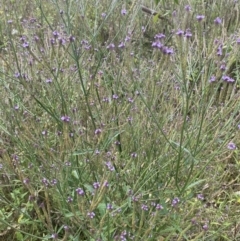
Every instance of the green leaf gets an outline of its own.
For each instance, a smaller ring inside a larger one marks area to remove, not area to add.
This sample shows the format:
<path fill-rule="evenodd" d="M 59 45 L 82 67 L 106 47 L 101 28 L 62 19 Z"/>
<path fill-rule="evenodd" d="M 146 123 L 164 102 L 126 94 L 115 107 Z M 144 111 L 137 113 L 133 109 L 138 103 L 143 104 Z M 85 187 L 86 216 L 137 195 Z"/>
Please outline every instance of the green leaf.
<path fill-rule="evenodd" d="M 186 190 L 198 185 L 204 181 L 206 180 L 204 179 L 200 179 L 202 180 L 199 180 L 190 184 L 190 185 L 186 187 Z"/>
<path fill-rule="evenodd" d="M 99 212 L 101 215 L 101 217 L 102 215 L 103 217 L 106 212 L 106 204 L 104 203 L 100 203 L 97 207 L 99 211 Z"/>
<path fill-rule="evenodd" d="M 78 174 L 76 170 L 73 170 L 72 172 L 72 176 L 76 178 L 78 181 L 79 179 L 79 178 Z"/>

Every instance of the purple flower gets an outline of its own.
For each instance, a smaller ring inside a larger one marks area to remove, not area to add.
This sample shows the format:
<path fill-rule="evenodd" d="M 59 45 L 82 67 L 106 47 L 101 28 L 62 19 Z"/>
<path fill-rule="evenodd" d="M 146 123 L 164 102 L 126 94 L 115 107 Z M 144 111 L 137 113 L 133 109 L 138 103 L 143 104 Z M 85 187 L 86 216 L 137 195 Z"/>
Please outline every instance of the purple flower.
<path fill-rule="evenodd" d="M 196 18 L 199 22 L 203 20 L 205 17 L 204 15 L 197 15 Z"/>
<path fill-rule="evenodd" d="M 111 97 L 116 100 L 117 99 L 119 98 L 118 95 L 115 94 Z"/>
<path fill-rule="evenodd" d="M 163 47 L 163 44 L 158 40 L 154 42 L 152 42 L 152 47 L 160 49 Z"/>
<path fill-rule="evenodd" d="M 118 48 L 124 48 L 125 46 L 124 42 L 121 42 L 118 46 Z"/>
<path fill-rule="evenodd" d="M 154 38 L 157 39 L 162 39 L 166 37 L 164 34 L 160 33 L 158 34 L 156 34 Z"/>
<path fill-rule="evenodd" d="M 84 193 L 83 189 L 79 188 L 76 189 L 77 194 L 82 196 L 86 193 Z"/>
<path fill-rule="evenodd" d="M 52 79 L 46 79 L 46 83 L 52 83 Z"/>
<path fill-rule="evenodd" d="M 93 185 L 94 189 L 98 189 L 100 187 L 100 183 L 98 182 L 94 182 Z"/>
<path fill-rule="evenodd" d="M 215 76 L 211 76 L 209 80 L 210 83 L 214 82 L 216 79 L 216 77 Z"/>
<path fill-rule="evenodd" d="M 164 54 L 170 55 L 174 53 L 174 52 L 173 48 L 163 47 L 162 50 Z"/>
<path fill-rule="evenodd" d="M 58 234 L 56 233 L 55 233 L 51 235 L 51 238 L 56 239 L 58 238 Z"/>
<path fill-rule="evenodd" d="M 102 130 L 100 129 L 96 129 L 94 133 L 96 134 L 94 135 L 97 135 L 101 134 Z"/>
<path fill-rule="evenodd" d="M 23 183 L 27 185 L 28 183 L 29 185 L 30 180 L 27 178 L 26 177 L 23 181 Z"/>
<path fill-rule="evenodd" d="M 222 78 L 223 80 L 229 83 L 233 83 L 235 80 L 228 76 L 224 75 Z"/>
<path fill-rule="evenodd" d="M 61 120 L 65 122 L 69 122 L 70 121 L 70 117 L 68 116 L 63 116 L 62 115 Z"/>
<path fill-rule="evenodd" d="M 68 195 L 67 202 L 69 203 L 73 202 L 73 198 L 69 196 Z"/>
<path fill-rule="evenodd" d="M 179 29 L 176 33 L 176 35 L 181 36 L 185 35 L 184 34 L 184 31 Z"/>
<path fill-rule="evenodd" d="M 221 70 L 223 71 L 226 70 L 226 64 L 221 64 L 220 69 Z"/>
<path fill-rule="evenodd" d="M 190 5 L 186 5 L 185 8 L 185 9 L 187 12 L 191 11 L 191 6 Z"/>
<path fill-rule="evenodd" d="M 74 36 L 70 36 L 69 39 L 70 42 L 74 42 L 75 41 L 75 37 Z"/>
<path fill-rule="evenodd" d="M 53 33 L 52 33 L 55 39 L 59 37 L 59 33 L 57 31 L 53 31 Z"/>
<path fill-rule="evenodd" d="M 109 203 L 107 205 L 107 210 L 113 210 L 113 205 Z"/>
<path fill-rule="evenodd" d="M 104 187 L 109 187 L 109 184 L 107 180 L 105 180 L 103 184 Z"/>
<path fill-rule="evenodd" d="M 135 152 L 131 154 L 132 159 L 133 158 L 136 158 L 137 156 L 137 152 L 136 154 Z"/>
<path fill-rule="evenodd" d="M 107 14 L 104 12 L 101 14 L 102 18 L 105 18 Z"/>
<path fill-rule="evenodd" d="M 22 45 L 23 48 L 28 48 L 29 47 L 29 43 L 28 42 L 24 42 Z"/>
<path fill-rule="evenodd" d="M 181 200 L 177 197 L 173 199 L 172 202 L 172 206 L 175 207 L 180 201 Z"/>
<path fill-rule="evenodd" d="M 157 204 L 156 207 L 157 210 L 162 210 L 163 208 L 163 206 L 159 204 Z"/>
<path fill-rule="evenodd" d="M 110 50 L 113 50 L 115 47 L 114 43 L 110 43 L 106 48 Z"/>
<path fill-rule="evenodd" d="M 127 13 L 126 9 L 122 9 L 121 12 L 122 15 L 126 15 Z"/>
<path fill-rule="evenodd" d="M 144 204 L 142 204 L 141 209 L 145 211 L 148 211 L 148 206 Z"/>
<path fill-rule="evenodd" d="M 42 182 L 46 187 L 49 185 L 49 181 L 45 178 L 44 179 L 43 177 Z"/>
<path fill-rule="evenodd" d="M 208 229 L 208 225 L 209 224 L 205 223 L 202 228 L 203 228 L 204 231 L 207 231 Z"/>
<path fill-rule="evenodd" d="M 236 41 L 239 46 L 240 43 L 240 39 L 239 37 Z"/>
<path fill-rule="evenodd" d="M 230 142 L 227 147 L 228 147 L 229 150 L 235 150 L 236 149 L 236 145 L 232 142 Z"/>
<path fill-rule="evenodd" d="M 87 214 L 89 218 L 93 219 L 95 217 L 95 213 L 93 212 L 88 212 Z"/>
<path fill-rule="evenodd" d="M 202 200 L 204 200 L 204 198 L 203 194 L 197 194 L 197 199 Z"/>
<path fill-rule="evenodd" d="M 240 125 L 239 123 L 238 128 L 240 131 Z"/>
<path fill-rule="evenodd" d="M 185 35 L 186 38 L 188 38 L 192 37 L 192 34 L 190 29 L 187 29 Z"/>
<path fill-rule="evenodd" d="M 42 130 L 42 135 L 47 135 L 47 131 L 45 129 L 43 132 Z"/>
<path fill-rule="evenodd" d="M 110 171 L 114 171 L 115 169 L 111 162 L 109 161 L 105 163 L 107 167 Z"/>
<path fill-rule="evenodd" d="M 222 22 L 221 18 L 217 17 L 214 21 L 214 22 L 216 25 L 220 25 Z"/>

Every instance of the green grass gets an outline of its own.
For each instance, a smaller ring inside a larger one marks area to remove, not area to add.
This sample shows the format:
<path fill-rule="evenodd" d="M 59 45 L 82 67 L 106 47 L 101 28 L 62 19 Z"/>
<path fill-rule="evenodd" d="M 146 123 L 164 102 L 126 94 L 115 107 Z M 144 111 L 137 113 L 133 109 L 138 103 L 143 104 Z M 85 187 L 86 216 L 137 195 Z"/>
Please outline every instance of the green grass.
<path fill-rule="evenodd" d="M 0 184 L 0 240 L 29 241 L 46 240 L 73 241 L 82 240 L 97 241 L 126 240 L 143 241 L 238 240 L 240 236 L 239 210 L 240 200 L 239 178 L 240 158 L 238 149 L 240 145 L 239 53 L 239 23 L 238 12 L 239 4 L 232 1 L 143 1 L 86 1 L 82 0 L 68 1 L 25 1 L 5 1 L 0 8 L 0 60 Z M 189 4 L 192 10 L 185 7 Z"/>

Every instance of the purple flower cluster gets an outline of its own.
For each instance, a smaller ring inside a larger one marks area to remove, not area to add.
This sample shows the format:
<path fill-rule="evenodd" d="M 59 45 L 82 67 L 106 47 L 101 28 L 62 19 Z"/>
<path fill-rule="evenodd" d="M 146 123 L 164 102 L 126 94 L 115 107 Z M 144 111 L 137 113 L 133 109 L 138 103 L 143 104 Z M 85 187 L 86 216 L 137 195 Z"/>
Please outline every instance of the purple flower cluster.
<path fill-rule="evenodd" d="M 152 42 L 152 47 L 155 48 L 156 48 L 162 51 L 162 53 L 168 55 L 172 55 L 174 52 L 173 48 L 168 47 L 163 44 L 162 42 L 165 37 L 165 35 L 161 33 L 157 34 L 156 34 L 154 38 L 156 40 Z"/>

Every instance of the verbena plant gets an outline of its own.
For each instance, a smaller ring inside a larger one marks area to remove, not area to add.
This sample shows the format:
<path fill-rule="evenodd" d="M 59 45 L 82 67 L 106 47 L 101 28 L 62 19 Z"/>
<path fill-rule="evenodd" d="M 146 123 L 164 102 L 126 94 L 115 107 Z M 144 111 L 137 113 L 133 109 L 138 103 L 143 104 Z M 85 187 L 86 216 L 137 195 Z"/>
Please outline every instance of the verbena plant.
<path fill-rule="evenodd" d="M 238 240 L 239 226 L 237 212 L 239 201 L 238 181 L 239 155 L 238 151 L 240 122 L 239 109 L 239 32 L 238 3 L 233 1 L 121 1 L 106 0 L 102 1 L 37 1 L 6 1 L 1 7 L 1 52 L 0 169 L 1 174 L 0 203 L 0 240 L 130 240 Z"/>

